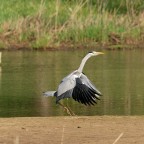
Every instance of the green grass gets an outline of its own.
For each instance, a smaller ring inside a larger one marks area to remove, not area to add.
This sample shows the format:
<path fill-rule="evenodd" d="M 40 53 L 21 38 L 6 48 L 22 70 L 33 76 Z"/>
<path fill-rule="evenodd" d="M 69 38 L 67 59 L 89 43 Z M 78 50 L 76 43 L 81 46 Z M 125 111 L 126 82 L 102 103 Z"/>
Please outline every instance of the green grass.
<path fill-rule="evenodd" d="M 14 0 L 1 0 L 0 11 L 0 48 L 9 48 L 13 47 L 20 48 L 27 47 L 36 49 L 41 48 L 56 47 L 60 47 L 63 43 L 68 44 L 76 45 L 77 44 L 84 44 L 88 43 L 90 46 L 94 41 L 96 44 L 111 45 L 119 45 L 137 43 L 140 41 L 144 41 L 143 33 L 144 29 L 144 17 L 143 19 L 144 11 L 144 4 L 143 0 L 132 1 L 130 0 L 115 1 L 111 0 L 102 2 L 98 0 L 97 1 L 91 0 L 81 0 L 77 1 L 59 0 L 54 1 L 52 0 L 47 1 L 45 0 L 18 0 L 20 1 Z"/>

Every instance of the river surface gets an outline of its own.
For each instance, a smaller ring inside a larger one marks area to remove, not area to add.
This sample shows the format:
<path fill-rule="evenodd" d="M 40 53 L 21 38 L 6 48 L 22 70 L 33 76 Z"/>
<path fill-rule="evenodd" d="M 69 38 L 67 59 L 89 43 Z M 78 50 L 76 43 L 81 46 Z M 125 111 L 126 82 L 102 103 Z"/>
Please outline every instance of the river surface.
<path fill-rule="evenodd" d="M 16 117 L 39 116 L 58 116 L 67 115 L 63 108 L 55 103 L 55 98 L 51 97 L 47 98 L 42 96 L 43 91 L 51 90 L 55 90 L 63 77 L 64 77 L 74 70 L 78 68 L 80 63 L 82 59 L 89 50 L 77 51 L 12 51 L 14 52 L 4 51 L 2 54 L 2 64 L 0 68 L 0 117 Z M 103 94 L 100 101 L 94 106 L 86 106 L 74 101 L 72 98 L 70 99 L 61 100 L 62 103 L 69 106 L 73 111 L 77 115 L 143 115 L 144 113 L 144 50 L 138 50 L 104 51 L 105 55 L 100 55 L 96 57 L 93 57 L 88 60 L 84 68 L 84 72 L 89 78 L 96 86 L 99 91 Z"/>

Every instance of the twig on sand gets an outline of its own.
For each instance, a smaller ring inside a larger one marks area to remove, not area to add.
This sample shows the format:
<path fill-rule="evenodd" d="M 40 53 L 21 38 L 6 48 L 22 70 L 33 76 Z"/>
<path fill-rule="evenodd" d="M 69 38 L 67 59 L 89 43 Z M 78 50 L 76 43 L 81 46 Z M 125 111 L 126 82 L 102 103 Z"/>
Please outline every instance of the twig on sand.
<path fill-rule="evenodd" d="M 121 133 L 113 143 L 114 144 L 116 144 L 118 141 L 123 135 L 123 133 Z"/>
<path fill-rule="evenodd" d="M 64 139 L 64 135 L 65 127 L 63 124 L 62 135 L 61 140 L 61 144 L 63 144 Z"/>
<path fill-rule="evenodd" d="M 14 144 L 19 144 L 19 136 L 16 136 L 15 141 L 14 139 Z"/>

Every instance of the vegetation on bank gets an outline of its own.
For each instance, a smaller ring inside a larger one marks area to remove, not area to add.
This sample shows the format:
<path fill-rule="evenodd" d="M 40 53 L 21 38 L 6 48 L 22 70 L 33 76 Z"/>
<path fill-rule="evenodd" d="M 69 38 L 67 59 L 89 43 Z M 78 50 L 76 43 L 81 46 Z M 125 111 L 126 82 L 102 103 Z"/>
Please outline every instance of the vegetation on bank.
<path fill-rule="evenodd" d="M 44 48 L 42 49 L 51 48 L 57 48 L 89 46 L 95 46 L 99 45 L 107 47 L 117 48 L 122 46 L 144 44 L 144 0 L 138 0 L 134 1 L 130 0 L 101 0 L 103 1 L 97 0 L 18 0 L 1 0 L 0 11 L 0 48 L 6 49 L 19 48 L 28 48 L 33 49 Z"/>

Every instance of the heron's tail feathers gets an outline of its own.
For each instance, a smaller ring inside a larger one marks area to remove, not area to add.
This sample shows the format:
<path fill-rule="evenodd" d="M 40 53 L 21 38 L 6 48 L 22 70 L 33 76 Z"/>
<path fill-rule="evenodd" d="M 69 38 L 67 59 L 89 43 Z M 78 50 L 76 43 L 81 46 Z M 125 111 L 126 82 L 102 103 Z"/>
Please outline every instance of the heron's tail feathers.
<path fill-rule="evenodd" d="M 43 96 L 47 97 L 51 96 L 55 96 L 56 92 L 57 91 L 46 91 L 48 92 L 43 92 Z"/>

